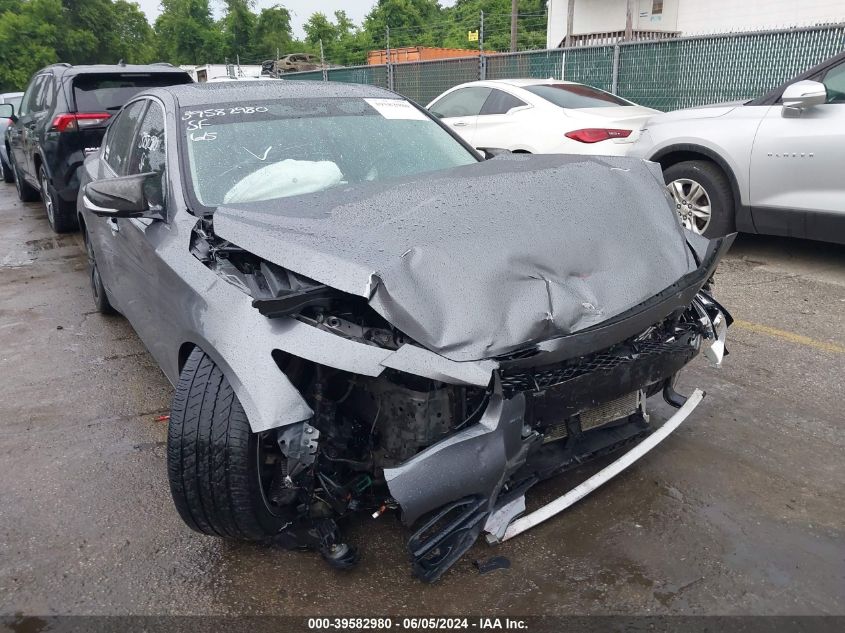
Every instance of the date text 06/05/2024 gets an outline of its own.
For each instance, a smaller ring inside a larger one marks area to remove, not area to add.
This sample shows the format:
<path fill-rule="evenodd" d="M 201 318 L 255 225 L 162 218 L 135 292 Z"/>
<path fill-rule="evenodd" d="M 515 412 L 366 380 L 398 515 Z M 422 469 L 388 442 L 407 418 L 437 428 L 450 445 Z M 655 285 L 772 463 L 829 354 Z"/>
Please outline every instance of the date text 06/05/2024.
<path fill-rule="evenodd" d="M 368 618 L 364 617 L 354 617 L 350 618 L 309 618 L 307 624 L 309 630 L 379 630 L 392 629 L 413 631 L 428 630 L 436 631 L 441 630 L 467 629 L 488 630 L 518 630 L 525 631 L 529 628 L 526 621 L 518 618 L 481 617 L 477 618 L 415 617 L 392 618 L 388 617 Z"/>

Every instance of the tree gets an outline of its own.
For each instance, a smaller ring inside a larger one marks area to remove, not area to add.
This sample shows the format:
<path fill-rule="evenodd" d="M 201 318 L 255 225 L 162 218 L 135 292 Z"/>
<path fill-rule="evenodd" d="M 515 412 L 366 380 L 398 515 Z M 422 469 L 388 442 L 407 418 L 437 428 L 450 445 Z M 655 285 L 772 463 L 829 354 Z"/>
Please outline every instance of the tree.
<path fill-rule="evenodd" d="M 17 4 L 14 11 L 8 8 L 0 14 L 0 90 L 5 91 L 23 90 L 32 74 L 41 68 L 58 60 L 56 51 L 60 30 L 56 22 L 62 11 L 60 0 L 29 0 Z"/>
<path fill-rule="evenodd" d="M 255 29 L 254 42 L 254 51 L 256 58 L 261 60 L 275 58 L 277 53 L 282 54 L 290 52 L 293 39 L 291 27 L 291 15 L 287 9 L 278 5 L 262 10 L 258 17 Z"/>
<path fill-rule="evenodd" d="M 62 9 L 60 17 L 62 36 L 57 43 L 56 51 L 60 60 L 73 64 L 86 64 L 116 62 L 112 57 L 116 53 L 119 43 L 113 28 L 114 8 L 111 0 L 62 0 Z"/>
<path fill-rule="evenodd" d="M 148 63 L 159 60 L 159 54 L 153 30 L 137 3 L 126 0 L 115 0 L 113 7 L 113 25 L 112 29 L 116 36 L 117 42 L 114 56 L 128 63 Z"/>
<path fill-rule="evenodd" d="M 221 21 L 222 32 L 225 44 L 225 56 L 232 60 L 239 56 L 245 59 L 252 58 L 253 54 L 253 40 L 255 32 L 257 17 L 252 11 L 253 0 L 225 0 L 227 10 Z"/>
<path fill-rule="evenodd" d="M 480 11 L 485 13 L 484 45 L 485 51 L 506 51 L 510 49 L 510 28 L 511 0 L 457 0 L 454 6 L 445 10 L 449 25 L 440 36 L 445 47 L 475 48 L 475 43 L 470 44 L 467 39 L 467 32 L 480 28 Z M 519 0 L 518 5 L 518 33 L 517 44 L 519 49 L 546 48 L 546 8 L 547 0 Z"/>
<path fill-rule="evenodd" d="M 320 12 L 314 12 L 303 26 L 306 35 L 305 42 L 318 47 L 321 40 L 325 48 L 329 48 L 336 39 L 338 35 L 337 27 L 328 19 L 326 15 Z"/>
<path fill-rule="evenodd" d="M 364 20 L 364 29 L 374 43 L 380 44 L 378 48 L 385 48 L 385 34 L 388 26 L 390 30 L 390 41 L 391 47 L 422 45 L 435 46 L 439 44 L 433 36 L 431 25 L 444 21 L 444 12 L 436 0 L 379 0 Z"/>
<path fill-rule="evenodd" d="M 159 46 L 159 53 L 168 61 L 175 64 L 198 64 L 219 62 L 223 56 L 223 35 L 212 17 L 208 0 L 161 0 L 162 11 L 155 23 L 155 30 Z"/>

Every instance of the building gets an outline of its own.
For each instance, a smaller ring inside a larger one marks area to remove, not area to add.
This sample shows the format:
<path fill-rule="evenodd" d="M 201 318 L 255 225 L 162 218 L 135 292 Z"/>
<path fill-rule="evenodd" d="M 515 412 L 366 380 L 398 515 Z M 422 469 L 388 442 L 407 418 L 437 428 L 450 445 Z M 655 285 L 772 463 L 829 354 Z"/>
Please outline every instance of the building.
<path fill-rule="evenodd" d="M 845 22 L 845 2 L 841 0 L 548 0 L 547 48 L 561 47 L 569 34 L 570 45 L 610 43 L 621 40 L 653 39 L 686 35 L 749 31 Z M 568 31 L 570 11 L 572 15 L 572 28 Z"/>
<path fill-rule="evenodd" d="M 261 65 L 214 64 L 206 64 L 202 65 L 182 65 L 179 67 L 189 73 L 195 82 L 201 83 L 213 79 L 223 78 L 227 77 L 232 78 L 257 78 L 261 76 Z"/>
<path fill-rule="evenodd" d="M 411 47 L 390 48 L 390 59 L 391 63 L 411 62 L 463 57 L 475 57 L 479 56 L 479 50 L 446 48 L 415 46 Z M 387 60 L 387 50 L 376 50 L 368 52 L 368 64 L 373 65 L 378 65 L 385 64 Z"/>

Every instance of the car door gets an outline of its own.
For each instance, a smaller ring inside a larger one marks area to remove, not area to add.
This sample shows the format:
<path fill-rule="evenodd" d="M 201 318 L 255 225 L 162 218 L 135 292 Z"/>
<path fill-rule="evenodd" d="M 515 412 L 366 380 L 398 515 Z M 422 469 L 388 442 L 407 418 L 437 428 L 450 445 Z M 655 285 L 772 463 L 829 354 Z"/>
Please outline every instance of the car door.
<path fill-rule="evenodd" d="M 828 94 L 826 103 L 802 109 L 801 117 L 785 117 L 782 105 L 772 105 L 763 117 L 754 141 L 750 165 L 750 202 L 753 207 L 845 214 L 845 180 L 842 176 L 845 163 L 845 61 L 826 70 L 823 76 L 815 78 L 824 84 Z"/>
<path fill-rule="evenodd" d="M 163 339 L 156 334 L 166 325 L 162 323 L 163 313 L 159 308 L 166 299 L 168 289 L 166 279 L 171 279 L 155 249 L 165 238 L 170 229 L 165 221 L 146 218 L 119 218 L 115 237 L 119 260 L 116 265 L 122 270 L 123 302 L 131 316 L 130 322 L 155 357 L 161 359 L 162 350 L 158 349 Z M 155 174 L 145 187 L 147 199 L 151 206 L 159 209 L 167 218 L 167 153 L 165 139 L 165 116 L 163 106 L 156 100 L 148 98 L 148 105 L 141 118 L 132 141 L 127 166 L 126 175 Z"/>
<path fill-rule="evenodd" d="M 480 86 L 467 86 L 446 94 L 430 105 L 428 109 L 469 143 L 474 146 L 476 121 L 485 102 L 491 92 L 491 88 Z"/>
<path fill-rule="evenodd" d="M 119 234 L 123 220 L 86 214 L 88 236 L 92 242 L 98 270 L 115 308 L 129 317 L 127 300 L 131 296 L 124 287 L 125 279 L 121 259 Z M 94 166 L 85 165 L 90 179 L 97 180 L 117 177 L 127 175 L 129 159 L 135 132 L 146 105 L 145 100 L 137 100 L 129 104 L 116 115 L 109 126 L 96 162 Z M 83 205 L 86 200 L 83 195 Z"/>
<path fill-rule="evenodd" d="M 55 100 L 54 96 L 55 84 L 52 74 L 45 74 L 37 89 L 33 99 L 33 105 L 26 128 L 24 143 L 26 158 L 26 169 L 33 179 L 38 179 L 38 171 L 35 157 L 37 153 L 43 157 L 42 149 L 44 140 L 51 123 L 50 116 L 51 110 Z"/>
<path fill-rule="evenodd" d="M 37 97 L 46 77 L 42 74 L 34 76 L 27 87 L 21 102 L 20 110 L 17 114 L 17 121 L 9 127 L 8 133 L 9 143 L 15 166 L 25 177 L 28 172 L 26 147 L 28 130 L 30 130 L 30 124 L 33 120 L 33 109 L 37 101 Z"/>
<path fill-rule="evenodd" d="M 502 90 L 492 89 L 480 111 L 476 120 L 476 124 L 473 145 L 479 148 L 498 148 L 509 149 L 522 148 L 528 141 L 524 138 L 530 131 L 522 124 L 527 111 L 531 106 L 520 99 Z"/>

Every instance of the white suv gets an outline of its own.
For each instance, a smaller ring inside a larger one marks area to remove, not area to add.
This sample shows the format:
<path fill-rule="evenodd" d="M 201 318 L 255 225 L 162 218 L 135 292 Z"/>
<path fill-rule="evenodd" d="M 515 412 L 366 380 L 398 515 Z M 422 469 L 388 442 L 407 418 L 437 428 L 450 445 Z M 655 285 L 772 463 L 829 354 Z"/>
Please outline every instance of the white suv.
<path fill-rule="evenodd" d="M 684 226 L 710 237 L 737 231 L 801 237 L 845 244 L 845 52 L 820 64 L 759 98 L 746 102 L 699 107 L 662 114 L 650 119 L 628 154 L 659 162 L 663 168 L 665 181 Z"/>

